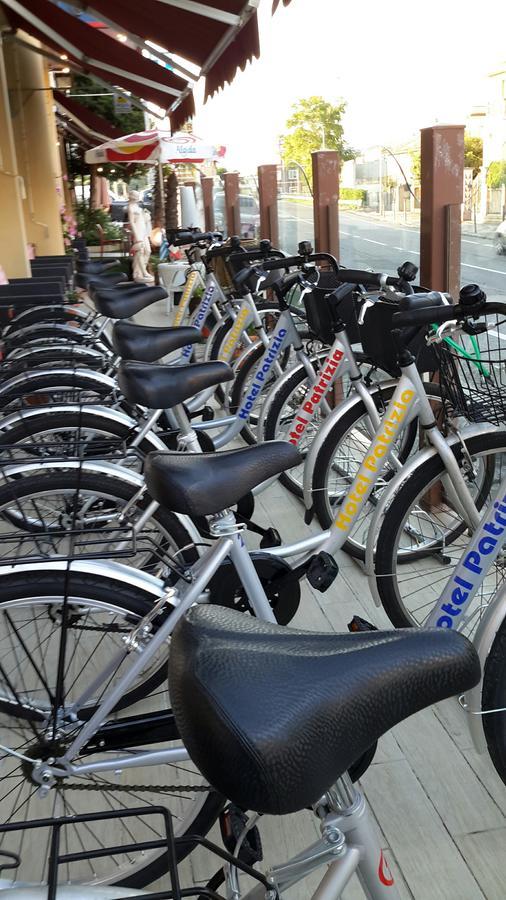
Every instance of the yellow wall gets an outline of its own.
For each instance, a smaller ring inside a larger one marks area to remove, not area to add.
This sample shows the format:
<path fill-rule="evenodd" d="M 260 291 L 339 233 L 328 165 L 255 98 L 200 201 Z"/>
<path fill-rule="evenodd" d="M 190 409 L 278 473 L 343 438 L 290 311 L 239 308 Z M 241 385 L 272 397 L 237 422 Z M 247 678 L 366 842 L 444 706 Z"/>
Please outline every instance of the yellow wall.
<path fill-rule="evenodd" d="M 0 39 L 0 263 L 9 278 L 28 277 L 30 272 L 26 249 L 27 241 L 22 204 L 22 183 L 19 176 L 9 107 L 7 77 L 4 62 L 3 45 Z"/>
<path fill-rule="evenodd" d="M 60 212 L 62 202 L 61 183 L 61 172 L 55 116 L 53 110 L 53 101 L 46 64 L 42 56 L 12 41 L 4 41 L 4 55 L 9 91 L 9 99 L 19 172 L 23 177 L 25 195 L 23 207 L 26 237 L 29 242 L 34 244 L 38 255 L 58 255 L 64 252 Z M 35 46 L 41 45 L 21 32 L 19 37 Z"/>

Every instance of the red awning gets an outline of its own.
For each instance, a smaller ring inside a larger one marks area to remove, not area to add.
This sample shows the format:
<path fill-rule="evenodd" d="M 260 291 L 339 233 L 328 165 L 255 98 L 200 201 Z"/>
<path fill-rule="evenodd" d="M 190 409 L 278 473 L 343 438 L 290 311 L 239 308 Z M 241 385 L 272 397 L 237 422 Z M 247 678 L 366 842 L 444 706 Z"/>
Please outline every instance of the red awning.
<path fill-rule="evenodd" d="M 23 29 L 38 39 L 44 44 L 66 54 L 70 61 L 110 83 L 116 84 L 137 96 L 154 103 L 164 109 L 168 108 L 187 86 L 186 80 L 146 58 L 138 52 L 108 36 L 98 29 L 92 28 L 47 0 L 4 0 L 5 12 L 12 27 Z"/>
<path fill-rule="evenodd" d="M 112 20 L 127 32 L 139 35 L 144 39 L 151 41 L 203 68 L 207 77 L 206 98 L 233 78 L 238 68 L 243 68 L 248 61 L 260 55 L 257 17 L 255 7 L 245 0 L 202 0 L 198 3 L 186 0 L 142 0 L 142 14 L 139 16 L 139 0 L 91 0 L 86 6 Z M 222 52 L 217 51 L 223 43 Z M 194 10 L 200 6 L 200 13 Z M 202 14 L 207 7 L 208 14 Z"/>
<path fill-rule="evenodd" d="M 93 146 L 94 138 L 91 133 L 87 133 L 81 129 L 70 120 L 66 119 L 57 111 L 56 115 L 58 123 L 64 127 L 65 131 L 69 132 L 76 141 L 85 149 L 89 149 Z"/>
<path fill-rule="evenodd" d="M 255 0 L 140 0 L 107 0 L 83 0 L 78 7 L 99 19 L 102 14 L 108 27 L 114 26 L 141 44 L 147 40 L 197 65 L 206 79 L 206 99 L 234 77 L 238 69 L 260 54 L 256 5 Z M 44 44 L 68 55 L 70 62 L 110 83 L 118 85 L 136 96 L 153 102 L 169 111 L 174 131 L 195 111 L 190 78 L 179 77 L 168 69 L 146 58 L 130 47 L 119 42 L 99 28 L 93 28 L 48 0 L 0 0 L 12 27 L 23 29 L 37 38 Z"/>
<path fill-rule="evenodd" d="M 94 135 L 102 140 L 115 139 L 121 136 L 121 130 L 112 125 L 104 118 L 77 101 L 75 98 L 69 97 L 60 91 L 54 89 L 53 96 L 60 113 L 62 113 L 71 120 L 73 127 L 79 129 L 84 133 L 91 132 L 91 145 L 95 144 Z"/>

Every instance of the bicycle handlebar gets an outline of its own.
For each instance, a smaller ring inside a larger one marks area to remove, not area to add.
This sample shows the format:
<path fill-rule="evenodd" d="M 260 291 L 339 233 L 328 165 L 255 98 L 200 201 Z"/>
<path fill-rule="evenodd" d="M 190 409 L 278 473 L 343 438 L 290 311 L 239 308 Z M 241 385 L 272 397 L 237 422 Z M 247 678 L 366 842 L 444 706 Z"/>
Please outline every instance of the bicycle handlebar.
<path fill-rule="evenodd" d="M 359 270 L 343 268 L 338 271 L 337 277 L 340 282 L 345 282 L 362 285 L 366 287 L 376 288 L 380 289 L 386 286 L 390 286 L 397 287 L 402 279 L 396 276 L 391 276 L 381 273 L 368 272 L 364 270 Z"/>
<path fill-rule="evenodd" d="M 330 253 L 320 252 L 304 256 L 299 255 L 290 257 L 285 257 L 281 265 L 274 260 L 268 260 L 263 263 L 263 268 L 267 271 L 278 268 L 284 268 L 295 267 L 302 268 L 310 262 L 324 261 L 328 262 L 336 275 L 339 271 L 339 267 L 336 259 Z"/>
<path fill-rule="evenodd" d="M 170 242 L 175 246 L 181 246 L 190 244 L 194 245 L 200 243 L 207 242 L 222 241 L 223 237 L 222 233 L 216 232 L 199 232 L 185 231 L 172 236 L 173 240 Z"/>
<path fill-rule="evenodd" d="M 484 293 L 481 298 L 477 298 L 475 303 L 461 303 L 454 305 L 428 306 L 418 309 L 400 311 L 393 314 L 392 323 L 393 328 L 403 328 L 413 326 L 420 327 L 431 324 L 442 324 L 447 321 L 464 319 L 468 317 L 476 318 L 486 310 L 493 312 L 493 304 L 487 303 Z M 429 298 L 432 294 L 425 295 Z M 419 297 L 424 295 L 416 295 Z"/>

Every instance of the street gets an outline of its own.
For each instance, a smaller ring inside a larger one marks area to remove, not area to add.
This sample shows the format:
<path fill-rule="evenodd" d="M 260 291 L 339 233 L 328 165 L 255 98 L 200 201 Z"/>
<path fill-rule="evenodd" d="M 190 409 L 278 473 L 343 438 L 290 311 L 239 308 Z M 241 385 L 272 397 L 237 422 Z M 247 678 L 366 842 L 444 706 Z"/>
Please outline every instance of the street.
<path fill-rule="evenodd" d="M 377 271 L 395 274 L 397 267 L 408 259 L 416 263 L 419 259 L 419 231 L 416 227 L 379 222 L 374 217 L 368 218 L 365 214 L 340 211 L 340 235 L 341 263 L 351 268 L 367 268 Z M 477 282 L 491 300 L 506 298 L 506 256 L 496 255 L 491 237 L 484 238 L 465 233 L 462 238 L 462 255 L 461 284 Z M 311 203 L 282 199 L 279 203 L 280 246 L 289 252 L 295 252 L 299 240 L 314 240 Z"/>

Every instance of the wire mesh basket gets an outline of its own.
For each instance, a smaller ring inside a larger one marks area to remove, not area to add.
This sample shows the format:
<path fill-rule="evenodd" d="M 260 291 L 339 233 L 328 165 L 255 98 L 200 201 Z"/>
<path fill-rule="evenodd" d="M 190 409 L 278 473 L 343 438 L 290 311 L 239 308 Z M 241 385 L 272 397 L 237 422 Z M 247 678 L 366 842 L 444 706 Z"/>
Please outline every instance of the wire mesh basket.
<path fill-rule="evenodd" d="M 469 329 L 470 333 L 462 333 L 457 337 L 446 337 L 439 343 L 433 343 L 439 362 L 439 373 L 442 396 L 449 414 L 454 417 L 462 416 L 471 422 L 487 422 L 503 427 L 506 422 L 506 336 L 498 332 L 499 324 L 487 322 L 482 328 Z"/>

